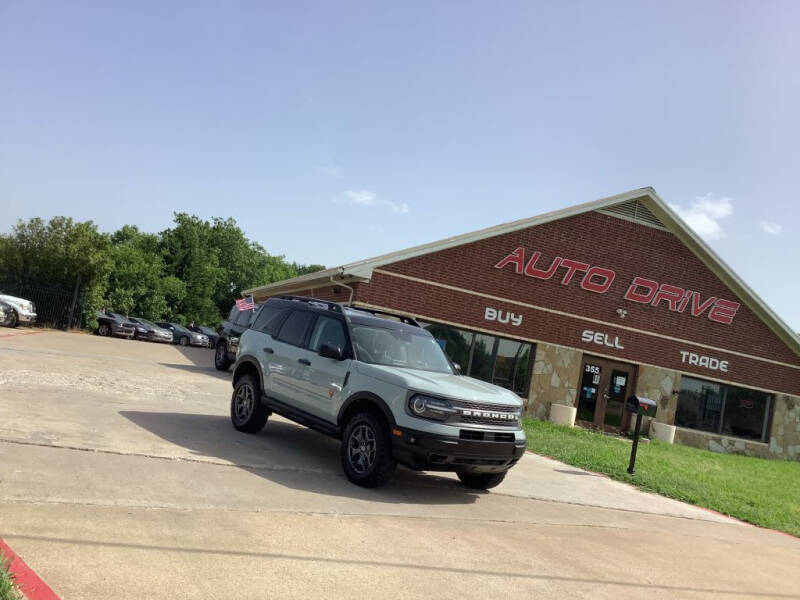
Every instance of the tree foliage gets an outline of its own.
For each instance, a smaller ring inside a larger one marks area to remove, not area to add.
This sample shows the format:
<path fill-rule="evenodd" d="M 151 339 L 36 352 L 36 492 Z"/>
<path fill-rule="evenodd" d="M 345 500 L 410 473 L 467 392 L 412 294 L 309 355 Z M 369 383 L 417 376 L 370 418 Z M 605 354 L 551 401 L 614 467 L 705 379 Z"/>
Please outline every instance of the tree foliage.
<path fill-rule="evenodd" d="M 270 255 L 261 245 L 248 239 L 234 219 L 215 218 L 210 221 L 185 213 L 175 213 L 173 227 L 156 234 L 142 232 L 134 225 L 126 225 L 110 234 L 100 232 L 94 222 L 76 222 L 67 217 L 55 217 L 47 221 L 38 218 L 18 222 L 9 235 L 0 235 L 0 279 L 38 281 L 72 288 L 78 279 L 86 299 L 86 323 L 91 325 L 97 309 L 105 307 L 124 314 L 135 315 L 150 319 L 217 325 L 244 289 L 323 269 L 321 265 L 301 265 L 287 262 L 283 256 Z"/>

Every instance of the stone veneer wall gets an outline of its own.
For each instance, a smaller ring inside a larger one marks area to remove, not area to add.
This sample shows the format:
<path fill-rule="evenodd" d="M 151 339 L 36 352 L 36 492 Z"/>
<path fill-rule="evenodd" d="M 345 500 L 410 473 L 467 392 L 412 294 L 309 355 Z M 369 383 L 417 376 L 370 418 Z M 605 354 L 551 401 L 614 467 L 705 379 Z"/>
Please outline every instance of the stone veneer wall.
<path fill-rule="evenodd" d="M 546 419 L 549 413 L 550 404 L 560 404 L 570 406 L 576 406 L 577 391 L 582 365 L 582 352 L 544 343 L 537 343 L 528 401 L 525 408 L 526 415 L 539 419 Z"/>
<path fill-rule="evenodd" d="M 770 453 L 777 456 L 800 461 L 800 397 L 785 395 L 776 395 L 773 419 L 770 431 L 769 446 Z"/>
<path fill-rule="evenodd" d="M 681 374 L 671 370 L 643 365 L 639 365 L 637 374 L 636 395 L 654 400 L 658 405 L 655 419 L 660 422 L 674 425 L 678 396 L 672 391 L 680 391 Z"/>

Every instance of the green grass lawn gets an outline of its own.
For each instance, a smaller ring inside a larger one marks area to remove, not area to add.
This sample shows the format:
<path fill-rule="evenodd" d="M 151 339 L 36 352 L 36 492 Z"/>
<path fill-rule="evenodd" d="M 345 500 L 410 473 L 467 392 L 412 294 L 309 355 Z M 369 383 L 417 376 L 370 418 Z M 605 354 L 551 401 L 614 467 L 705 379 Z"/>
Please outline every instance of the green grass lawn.
<path fill-rule="evenodd" d="M 708 508 L 760 526 L 777 529 L 800 537 L 800 462 L 769 460 L 728 454 L 720 454 L 680 445 L 671 445 L 655 440 L 638 446 L 635 474 L 631 476 L 626 472 L 632 444 L 623 440 L 578 428 L 571 428 L 525 418 L 524 425 L 528 438 L 528 448 L 532 451 L 590 471 L 607 474 L 611 477 L 666 496 Z"/>
<path fill-rule="evenodd" d="M 0 600 L 21 600 L 21 596 L 18 591 L 11 575 L 8 571 L 7 565 L 8 561 L 2 551 L 0 551 Z"/>

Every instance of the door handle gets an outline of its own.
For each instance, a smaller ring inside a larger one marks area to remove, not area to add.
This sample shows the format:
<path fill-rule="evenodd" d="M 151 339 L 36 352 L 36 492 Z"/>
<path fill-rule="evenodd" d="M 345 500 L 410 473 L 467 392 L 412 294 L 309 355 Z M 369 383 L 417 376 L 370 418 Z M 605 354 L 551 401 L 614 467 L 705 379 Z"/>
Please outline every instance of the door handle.
<path fill-rule="evenodd" d="M 263 350 L 265 353 L 272 354 L 274 353 L 274 351 L 273 349 L 268 347 L 264 347 Z"/>
<path fill-rule="evenodd" d="M 310 367 L 311 363 L 308 359 L 301 358 L 297 360 L 299 363 Z"/>

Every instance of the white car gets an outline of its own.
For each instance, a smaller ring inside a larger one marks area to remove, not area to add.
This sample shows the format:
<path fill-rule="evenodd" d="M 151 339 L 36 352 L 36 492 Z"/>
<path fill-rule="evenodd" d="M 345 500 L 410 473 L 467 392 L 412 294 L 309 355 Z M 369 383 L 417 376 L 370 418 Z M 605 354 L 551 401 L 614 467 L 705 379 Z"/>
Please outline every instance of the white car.
<path fill-rule="evenodd" d="M 11 314 L 6 314 L 6 325 L 9 327 L 15 327 L 20 323 L 27 324 L 31 324 L 35 322 L 37 317 L 35 304 L 29 300 L 0 293 L 0 300 L 11 306 Z"/>

